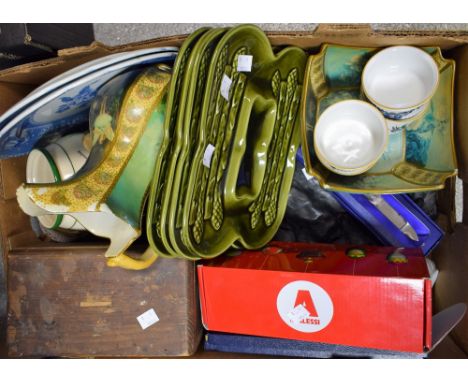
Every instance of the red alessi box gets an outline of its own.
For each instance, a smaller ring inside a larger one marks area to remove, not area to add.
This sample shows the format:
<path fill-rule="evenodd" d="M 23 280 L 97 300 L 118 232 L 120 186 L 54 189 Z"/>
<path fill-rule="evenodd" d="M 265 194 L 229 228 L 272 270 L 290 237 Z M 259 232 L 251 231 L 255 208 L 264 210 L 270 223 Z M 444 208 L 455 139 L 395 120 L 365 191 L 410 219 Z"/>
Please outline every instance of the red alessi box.
<path fill-rule="evenodd" d="M 423 253 L 418 249 L 400 249 L 389 247 L 382 247 L 272 242 L 268 247 L 257 251 L 235 252 L 201 264 L 198 268 L 203 323 L 207 330 L 250 335 L 301 340 L 334 344 L 419 353 L 431 348 L 431 283 Z"/>

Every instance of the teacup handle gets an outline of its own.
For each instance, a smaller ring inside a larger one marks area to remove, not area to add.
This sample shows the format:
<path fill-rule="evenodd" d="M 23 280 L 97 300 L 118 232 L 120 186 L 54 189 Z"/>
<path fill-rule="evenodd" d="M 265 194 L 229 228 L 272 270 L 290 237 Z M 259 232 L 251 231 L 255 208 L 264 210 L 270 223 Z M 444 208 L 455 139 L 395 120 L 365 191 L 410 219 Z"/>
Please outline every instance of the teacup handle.
<path fill-rule="evenodd" d="M 148 268 L 156 261 L 159 256 L 151 247 L 148 247 L 141 257 L 137 259 L 133 258 L 129 256 L 124 253 L 118 255 L 107 259 L 107 266 L 112 267 L 118 267 L 129 270 L 143 270 Z"/>

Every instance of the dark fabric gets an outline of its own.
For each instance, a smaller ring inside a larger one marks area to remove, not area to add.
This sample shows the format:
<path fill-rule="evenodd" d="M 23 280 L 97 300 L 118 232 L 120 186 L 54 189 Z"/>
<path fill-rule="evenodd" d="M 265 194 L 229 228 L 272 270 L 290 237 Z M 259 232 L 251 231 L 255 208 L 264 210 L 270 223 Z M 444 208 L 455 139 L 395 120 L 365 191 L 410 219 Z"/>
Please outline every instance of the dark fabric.
<path fill-rule="evenodd" d="M 379 241 L 356 219 L 345 211 L 329 191 L 324 190 L 314 178 L 308 180 L 302 172 L 301 166 L 296 166 L 294 177 L 288 200 L 285 216 L 275 238 L 278 241 L 337 243 L 350 243 L 360 245 L 366 244 L 371 245 L 379 245 Z"/>
<path fill-rule="evenodd" d="M 348 213 L 334 197 L 332 193 L 323 189 L 315 178 L 306 178 L 302 171 L 302 167 L 299 163 L 296 167 L 292 185 L 289 195 L 285 216 L 279 229 L 274 239 L 280 241 L 335 243 L 346 243 L 360 245 L 381 245 L 380 241 L 358 220 Z M 433 219 L 437 216 L 436 192 L 417 193 L 408 194 L 416 203 L 423 210 Z"/>
<path fill-rule="evenodd" d="M 406 359 L 419 358 L 426 358 L 426 353 L 410 353 L 346 346 L 293 340 L 251 336 L 209 332 L 205 337 L 205 342 L 204 346 L 205 350 L 210 351 L 231 352 L 236 353 L 259 354 L 279 356 L 305 358 L 402 358 Z"/>

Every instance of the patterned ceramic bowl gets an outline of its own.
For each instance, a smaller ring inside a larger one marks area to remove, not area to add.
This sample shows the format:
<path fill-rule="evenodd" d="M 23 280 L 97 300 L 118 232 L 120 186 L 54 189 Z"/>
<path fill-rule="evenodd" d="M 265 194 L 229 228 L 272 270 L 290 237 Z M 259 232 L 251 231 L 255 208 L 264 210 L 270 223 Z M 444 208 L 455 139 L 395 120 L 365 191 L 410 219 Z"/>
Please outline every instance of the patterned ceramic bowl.
<path fill-rule="evenodd" d="M 385 120 L 380 112 L 371 104 L 358 100 L 345 100 L 337 103 L 327 108 L 320 117 L 314 131 L 314 145 L 317 156 L 324 166 L 336 173 L 348 176 L 360 174 L 371 168 L 378 160 L 385 150 L 388 140 L 388 130 Z"/>
<path fill-rule="evenodd" d="M 417 116 L 426 109 L 428 103 L 437 89 L 439 81 L 439 72 L 438 67 L 431 55 L 419 48 L 408 46 L 394 46 L 382 50 L 373 56 L 365 65 L 362 76 L 362 88 L 367 99 L 380 109 L 386 118 L 393 120 L 405 120 Z"/>

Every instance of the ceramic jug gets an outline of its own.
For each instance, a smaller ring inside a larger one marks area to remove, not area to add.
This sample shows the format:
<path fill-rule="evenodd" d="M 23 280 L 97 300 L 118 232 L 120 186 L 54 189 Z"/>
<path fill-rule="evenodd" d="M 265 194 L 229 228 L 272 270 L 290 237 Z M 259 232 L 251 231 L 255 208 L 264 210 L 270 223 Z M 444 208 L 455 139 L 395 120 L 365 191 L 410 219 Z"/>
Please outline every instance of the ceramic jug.
<path fill-rule="evenodd" d="M 94 235 L 110 239 L 110 244 L 105 254 L 108 266 L 117 266 L 129 269 L 145 269 L 157 259 L 157 254 L 150 248 L 138 259 L 126 255 L 125 251 L 141 234 L 141 220 L 148 189 L 153 173 L 155 160 L 162 140 L 165 111 L 165 97 L 171 77 L 169 67 L 161 63 L 142 72 L 132 71 L 120 75 L 109 82 L 101 89 L 90 110 L 91 150 L 89 157 L 83 168 L 71 178 L 63 182 L 44 184 L 22 184 L 17 191 L 17 198 L 20 206 L 27 215 L 36 216 L 55 214 L 64 214 L 72 216 Z"/>

